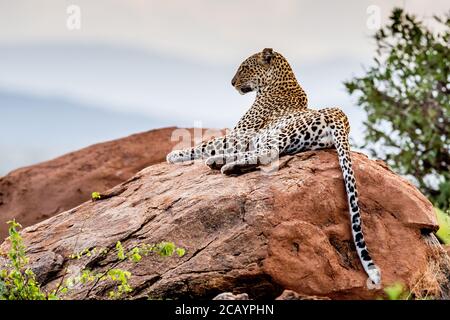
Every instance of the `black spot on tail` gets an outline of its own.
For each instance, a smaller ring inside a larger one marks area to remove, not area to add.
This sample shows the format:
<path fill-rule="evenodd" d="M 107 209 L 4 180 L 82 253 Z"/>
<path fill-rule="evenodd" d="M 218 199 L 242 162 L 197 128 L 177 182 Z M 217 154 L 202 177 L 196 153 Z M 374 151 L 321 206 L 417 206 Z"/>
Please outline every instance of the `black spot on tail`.
<path fill-rule="evenodd" d="M 371 259 L 371 258 L 367 250 L 365 250 L 365 249 L 361 251 L 361 258 L 365 261 L 370 261 Z"/>
<path fill-rule="evenodd" d="M 350 197 L 350 203 L 353 204 L 355 200 L 355 196 L 352 194 Z"/>
<path fill-rule="evenodd" d="M 362 242 L 358 242 L 357 245 L 360 249 L 361 247 L 361 249 L 366 247 L 366 245 L 365 241 L 360 241 Z"/>

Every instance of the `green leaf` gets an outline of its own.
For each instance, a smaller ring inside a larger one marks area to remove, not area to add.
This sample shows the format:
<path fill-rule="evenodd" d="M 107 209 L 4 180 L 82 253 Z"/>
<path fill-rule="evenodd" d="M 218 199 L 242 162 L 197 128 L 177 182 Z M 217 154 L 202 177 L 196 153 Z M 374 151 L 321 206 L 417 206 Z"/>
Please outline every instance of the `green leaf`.
<path fill-rule="evenodd" d="M 163 242 L 157 245 L 158 251 L 158 253 L 162 256 L 172 256 L 176 248 L 175 244 L 172 242 Z"/>
<path fill-rule="evenodd" d="M 396 283 L 392 285 L 385 288 L 384 287 L 384 292 L 385 292 L 389 300 L 400 300 L 403 293 L 404 293 L 404 289 L 402 284 L 400 283 Z"/>
<path fill-rule="evenodd" d="M 117 255 L 118 259 L 120 260 L 124 260 L 126 257 L 124 251 L 124 249 L 120 241 L 119 240 L 116 244 L 116 248 L 118 252 Z"/>
<path fill-rule="evenodd" d="M 437 218 L 439 226 L 439 230 L 436 233 L 436 234 L 440 241 L 447 245 L 450 244 L 450 216 L 438 208 L 435 208 Z"/>
<path fill-rule="evenodd" d="M 100 200 L 101 198 L 101 194 L 98 192 L 93 192 L 91 196 L 92 200 Z"/>

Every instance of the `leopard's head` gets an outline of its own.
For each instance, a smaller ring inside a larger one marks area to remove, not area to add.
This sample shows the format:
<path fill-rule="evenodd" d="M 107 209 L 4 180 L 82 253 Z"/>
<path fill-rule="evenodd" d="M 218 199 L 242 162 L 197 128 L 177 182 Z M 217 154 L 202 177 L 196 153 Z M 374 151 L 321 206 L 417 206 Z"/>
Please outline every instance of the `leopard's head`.
<path fill-rule="evenodd" d="M 260 52 L 254 54 L 242 62 L 231 82 L 232 85 L 242 94 L 243 94 L 253 91 L 257 91 L 268 85 L 274 81 L 276 77 L 280 77 L 281 73 L 279 72 L 280 68 L 288 66 L 286 67 L 290 70 L 285 70 L 292 72 L 287 62 L 281 54 L 274 52 L 272 48 L 267 48 Z"/>

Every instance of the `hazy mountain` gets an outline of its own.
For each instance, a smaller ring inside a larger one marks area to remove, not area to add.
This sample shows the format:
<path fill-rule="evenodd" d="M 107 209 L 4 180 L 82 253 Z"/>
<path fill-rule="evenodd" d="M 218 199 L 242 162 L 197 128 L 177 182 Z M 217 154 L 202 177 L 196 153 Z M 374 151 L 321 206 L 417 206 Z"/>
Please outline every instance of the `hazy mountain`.
<path fill-rule="evenodd" d="M 120 47 L 102 44 L 88 44 L 84 45 L 43 43 L 18 46 L 0 46 L 0 88 L 10 88 L 15 91 L 26 92 L 35 92 L 52 95 L 56 92 L 65 97 L 69 97 L 112 110 L 128 112 L 133 111 L 153 117 L 166 118 L 171 120 L 170 125 L 193 126 L 195 121 L 201 121 L 205 127 L 221 127 L 233 125 L 251 104 L 253 95 L 240 96 L 232 87 L 230 81 L 240 63 L 246 56 L 232 65 L 214 65 L 192 61 L 180 55 L 176 57 L 132 47 Z M 336 57 L 330 60 L 300 61 L 286 51 L 285 55 L 291 62 L 299 81 L 309 94 L 311 106 L 318 107 L 337 105 L 347 108 L 352 105 L 343 87 L 342 82 L 361 70 L 361 61 L 351 57 Z"/>
<path fill-rule="evenodd" d="M 155 127 L 159 120 L 135 114 L 121 113 L 60 98 L 37 96 L 10 92 L 0 91 L 0 175 L 18 167 L 49 159 L 94 143 L 118 138 L 141 131 L 145 131 Z"/>

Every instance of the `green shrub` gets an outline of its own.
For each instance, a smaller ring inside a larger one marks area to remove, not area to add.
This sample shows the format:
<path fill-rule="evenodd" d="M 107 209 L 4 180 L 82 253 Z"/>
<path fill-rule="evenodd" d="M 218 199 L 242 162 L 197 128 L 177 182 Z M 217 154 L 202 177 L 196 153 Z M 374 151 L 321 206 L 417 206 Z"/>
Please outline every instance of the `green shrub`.
<path fill-rule="evenodd" d="M 36 280 L 35 275 L 31 269 L 27 267 L 29 261 L 26 255 L 26 249 L 17 228 L 21 228 L 21 225 L 14 220 L 8 221 L 9 227 L 9 237 L 11 245 L 8 255 L 8 263 L 7 268 L 0 270 L 0 300 L 34 300 L 57 299 L 57 297 L 53 294 L 48 294 L 42 291 Z"/>
<path fill-rule="evenodd" d="M 172 256 L 175 252 L 181 258 L 185 253 L 185 249 L 176 247 L 173 242 L 162 242 L 154 245 L 144 244 L 139 245 L 127 250 L 123 247 L 119 240 L 115 246 L 117 258 L 117 262 L 113 263 L 110 268 L 103 272 L 93 272 L 88 269 L 83 270 L 82 275 L 74 278 L 69 278 L 66 287 L 72 287 L 78 283 L 86 284 L 91 283 L 91 288 L 86 292 L 85 299 L 89 294 L 100 282 L 109 280 L 116 284 L 113 289 L 108 292 L 108 296 L 112 299 L 118 299 L 122 298 L 133 290 L 128 281 L 132 275 L 129 271 L 124 270 L 116 267 L 121 263 L 127 260 L 134 263 L 141 261 L 142 257 L 150 254 L 155 253 L 163 257 L 167 257 Z M 86 249 L 81 252 L 71 255 L 71 258 L 81 259 L 84 256 L 90 257 L 97 254 L 106 255 L 109 251 L 104 248 L 93 248 L 92 250 Z"/>
<path fill-rule="evenodd" d="M 425 195 L 439 208 L 446 210 L 450 205 L 450 90 L 449 84 L 450 79 L 450 12 L 442 17 L 434 17 L 435 22 L 441 26 L 442 32 L 434 32 L 414 16 L 406 13 L 397 8 L 392 11 L 389 23 L 378 31 L 374 36 L 376 47 L 376 53 L 373 66 L 367 69 L 364 76 L 355 78 L 345 83 L 348 93 L 357 93 L 358 103 L 367 113 L 367 119 L 364 123 L 366 144 L 361 145 L 378 158 L 384 160 L 399 173 L 411 178 Z"/>
<path fill-rule="evenodd" d="M 113 284 L 112 289 L 107 293 L 110 299 L 122 299 L 134 289 L 129 285 L 129 281 L 132 276 L 131 272 L 118 268 L 119 264 L 127 260 L 137 264 L 143 258 L 141 257 L 154 253 L 164 257 L 172 256 L 175 252 L 181 258 L 185 253 L 185 249 L 176 247 L 173 242 L 164 242 L 152 245 L 146 244 L 141 244 L 128 250 L 123 247 L 119 240 L 114 249 L 117 255 L 117 261 L 114 263 L 105 271 L 94 272 L 88 269 L 83 269 L 80 274 L 74 277 L 70 277 L 64 280 L 66 273 L 57 288 L 48 293 L 41 289 L 32 270 L 28 266 L 29 260 L 26 254 L 26 249 L 23 243 L 23 239 L 17 229 L 22 226 L 13 220 L 8 222 L 9 226 L 9 237 L 11 244 L 8 254 L 8 259 L 7 264 L 4 269 L 0 269 L 0 300 L 54 300 L 63 299 L 66 294 L 76 286 L 84 286 L 88 289 L 85 298 L 87 298 L 100 282 L 109 281 Z M 69 258 L 74 259 L 108 254 L 109 250 L 105 248 L 94 248 L 92 249 L 85 249 L 80 252 L 72 254 Z"/>
<path fill-rule="evenodd" d="M 408 291 L 405 290 L 403 285 L 400 283 L 395 283 L 395 284 L 388 286 L 384 288 L 384 291 L 389 301 L 390 300 L 407 300 L 410 295 Z"/>
<path fill-rule="evenodd" d="M 435 233 L 441 242 L 447 245 L 450 244 L 450 217 L 449 212 L 445 213 L 441 210 L 437 208 L 435 208 L 438 222 L 439 226 L 439 230 Z"/>

